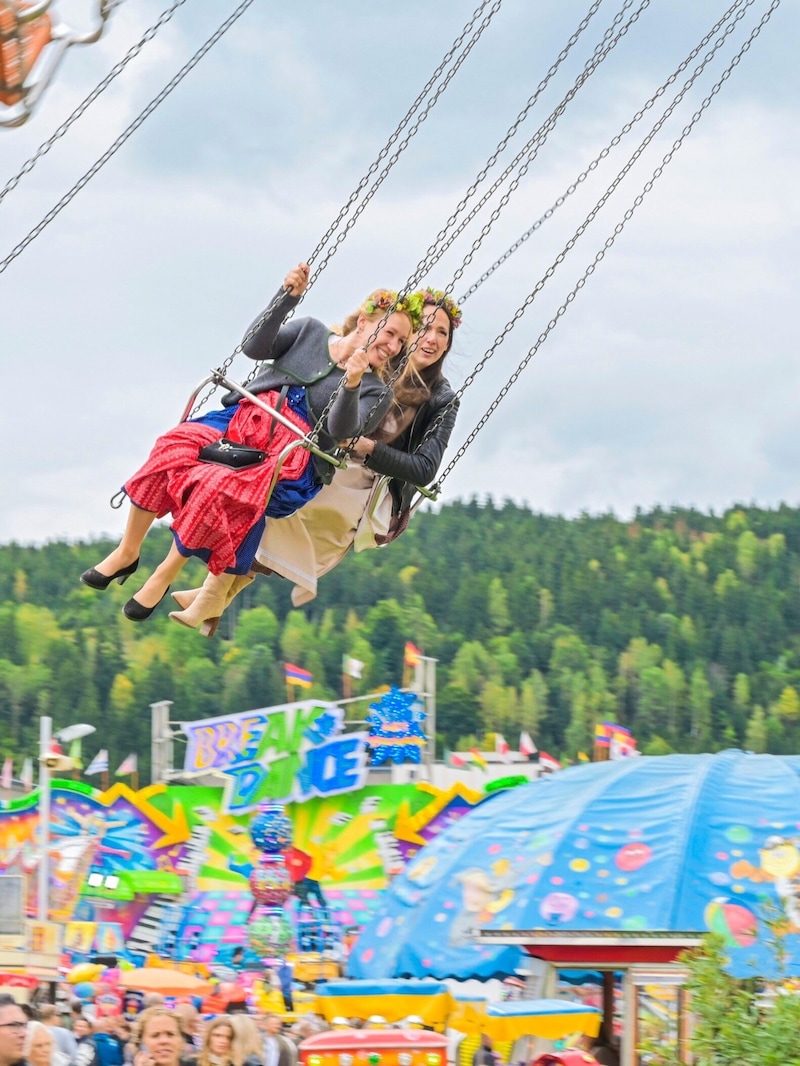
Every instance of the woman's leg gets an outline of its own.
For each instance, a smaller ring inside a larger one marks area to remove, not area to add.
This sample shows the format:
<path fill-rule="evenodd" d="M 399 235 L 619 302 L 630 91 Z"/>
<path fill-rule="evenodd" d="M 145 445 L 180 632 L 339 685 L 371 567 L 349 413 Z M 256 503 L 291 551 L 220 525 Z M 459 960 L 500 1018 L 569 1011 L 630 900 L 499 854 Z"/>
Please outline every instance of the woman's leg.
<path fill-rule="evenodd" d="M 133 598 L 136 603 L 143 607 L 155 607 L 164 596 L 170 584 L 176 579 L 188 560 L 185 556 L 181 555 L 173 542 L 167 555 Z"/>
<path fill-rule="evenodd" d="M 131 504 L 129 510 L 125 530 L 118 546 L 95 567 L 96 571 L 104 576 L 109 576 L 130 565 L 138 559 L 141 546 L 150 527 L 157 516 L 154 512 L 147 511 Z"/>

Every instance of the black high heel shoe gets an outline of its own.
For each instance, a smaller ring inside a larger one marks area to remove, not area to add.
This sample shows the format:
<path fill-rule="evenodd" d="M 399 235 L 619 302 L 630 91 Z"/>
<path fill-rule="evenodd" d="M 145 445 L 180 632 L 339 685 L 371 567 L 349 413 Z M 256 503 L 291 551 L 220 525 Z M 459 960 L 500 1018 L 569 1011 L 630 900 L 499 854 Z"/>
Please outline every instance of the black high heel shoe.
<path fill-rule="evenodd" d="M 131 597 L 123 606 L 122 611 L 125 616 L 130 620 L 135 621 L 143 621 L 149 618 L 170 591 L 169 585 L 157 603 L 151 607 L 146 607 L 138 602 L 135 597 Z"/>
<path fill-rule="evenodd" d="M 132 564 L 122 568 L 110 576 L 104 575 L 95 568 L 91 568 L 81 574 L 80 579 L 86 585 L 96 590 L 105 590 L 116 579 L 121 586 L 137 569 L 140 561 L 138 557 Z"/>

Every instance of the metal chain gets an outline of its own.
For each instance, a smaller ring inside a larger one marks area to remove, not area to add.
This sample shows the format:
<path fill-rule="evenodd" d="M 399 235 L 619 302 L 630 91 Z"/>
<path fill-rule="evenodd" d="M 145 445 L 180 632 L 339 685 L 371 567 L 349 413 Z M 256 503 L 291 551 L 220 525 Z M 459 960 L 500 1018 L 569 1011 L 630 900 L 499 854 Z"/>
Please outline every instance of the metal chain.
<path fill-rule="evenodd" d="M 467 377 L 451 401 L 440 413 L 427 430 L 422 443 L 437 430 L 451 408 L 463 395 L 528 309 L 616 189 L 638 160 L 731 33 L 755 0 L 746 0 L 744 6 L 737 12 L 669 105 L 597 202 L 544 274 Z M 732 6 L 720 22 L 726 22 L 739 3 Z M 702 42 L 693 52 L 693 57 L 704 47 Z M 711 35 L 719 28 L 719 22 L 712 30 Z"/>
<path fill-rule="evenodd" d="M 418 109 L 445 68 L 465 39 L 491 0 L 483 0 L 430 77 L 361 180 L 326 231 L 309 258 L 309 264 L 313 263 L 325 247 L 342 220 L 376 171 L 396 140 Z"/>
<path fill-rule="evenodd" d="M 218 28 L 194 54 L 191 58 L 148 104 L 126 129 L 58 202 L 47 213 L 39 223 L 12 250 L 0 263 L 0 275 L 4 272 L 8 267 L 59 214 L 143 123 L 238 19 L 252 4 L 255 0 L 242 0 L 239 6 Z"/>
<path fill-rule="evenodd" d="M 736 9 L 745 3 L 747 7 L 751 6 L 756 0 L 736 0 L 667 80 L 619 131 L 599 154 L 572 182 L 566 189 L 529 229 L 524 232 L 457 300 L 457 304 L 463 304 L 553 215 L 610 153 L 661 97 L 731 16 Z"/>
<path fill-rule="evenodd" d="M 541 334 L 454 456 L 436 483 L 439 488 L 480 432 L 564 314 L 594 272 L 654 185 L 706 110 L 779 6 L 782 0 L 772 0 L 771 4 L 740 49 L 682 131 L 624 215 Z"/>
<path fill-rule="evenodd" d="M 64 136 L 74 123 L 125 68 L 157 34 L 160 28 L 170 20 L 177 9 L 184 4 L 187 0 L 175 0 L 144 33 L 138 42 L 131 47 L 124 57 L 113 66 L 109 72 L 72 112 L 69 116 L 21 167 L 17 174 L 10 178 L 0 193 L 0 203 L 19 183 L 22 177 L 33 170 L 38 160 L 48 153 L 58 139 Z"/>
<path fill-rule="evenodd" d="M 321 272 L 333 256 L 384 180 L 402 152 L 423 123 L 462 65 L 500 7 L 503 0 L 495 0 L 491 8 L 445 78 L 425 106 L 417 119 L 381 172 L 375 182 L 343 229 L 337 236 L 333 244 L 317 268 L 317 273 Z"/>
<path fill-rule="evenodd" d="M 310 278 L 303 296 L 307 293 L 338 249 L 398 158 L 442 94 L 502 4 L 502 0 L 493 0 L 491 9 L 444 80 L 426 106 L 409 133 L 395 152 L 358 209 L 339 234 L 332 248 Z M 491 0 L 484 0 L 453 44 L 416 100 L 388 140 L 369 170 L 316 247 L 308 261 L 310 265 L 326 245 L 349 208 L 409 121 L 419 104 L 457 50 Z M 232 363 L 248 341 L 273 311 L 277 301 L 273 301 L 219 368 L 219 376 L 225 376 Z M 341 381 L 314 427 L 313 441 L 317 443 L 320 429 L 334 402 L 341 386 Z M 209 391 L 199 399 L 191 413 L 195 417 L 213 394 Z M 259 372 L 261 363 L 257 362 L 243 383 L 247 386 Z"/>
<path fill-rule="evenodd" d="M 404 292 L 410 291 L 418 284 L 425 273 L 433 266 L 491 194 L 512 170 L 529 146 L 540 138 L 546 125 L 549 133 L 574 95 L 650 4 L 650 0 L 641 0 L 640 6 L 623 27 L 614 36 L 614 31 L 634 0 L 625 0 L 622 7 L 615 17 L 572 88 L 547 121 L 509 165 L 490 190 L 472 210 L 443 247 L 434 240 L 403 287 Z M 445 291 L 445 295 L 451 291 L 490 228 L 490 222 L 472 247 L 460 269 Z M 394 372 L 385 383 L 389 388 L 396 382 L 404 370 L 415 347 L 413 344 L 405 353 Z M 500 206 L 492 216 L 492 221 L 496 220 L 524 174 L 524 169 L 501 202 Z M 365 417 L 362 427 L 367 424 L 380 405 L 380 398 Z M 455 217 L 468 200 L 468 195 L 461 201 L 448 223 Z M 426 434 L 426 439 L 449 409 L 449 405 Z M 533 157 L 529 157 L 525 169 L 530 165 Z M 447 224 L 437 237 L 441 237 L 447 228 Z M 347 447 L 352 446 L 355 436 Z"/>
<path fill-rule="evenodd" d="M 446 291 L 451 292 L 467 268 L 516 190 L 569 104 L 597 68 L 626 35 L 650 4 L 652 0 L 641 0 L 639 7 L 613 37 L 609 36 L 624 12 L 623 8 L 603 38 L 609 38 L 602 49 L 595 52 L 569 91 L 536 133 L 445 241 L 437 249 L 430 265 L 434 265 L 441 258 L 513 171 L 517 167 L 517 172 L 456 271 Z"/>

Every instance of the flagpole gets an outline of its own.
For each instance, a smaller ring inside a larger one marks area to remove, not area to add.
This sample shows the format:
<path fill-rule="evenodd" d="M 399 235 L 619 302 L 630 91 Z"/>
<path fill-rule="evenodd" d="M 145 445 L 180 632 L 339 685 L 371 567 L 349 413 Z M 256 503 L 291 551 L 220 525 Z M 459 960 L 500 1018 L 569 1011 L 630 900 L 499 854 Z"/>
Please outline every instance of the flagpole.
<path fill-rule="evenodd" d="M 108 791 L 109 787 L 109 772 L 107 769 L 101 772 L 101 786 L 103 792 Z"/>
<path fill-rule="evenodd" d="M 131 786 L 133 791 L 138 791 L 139 785 L 138 770 L 134 770 L 131 776 Z"/>

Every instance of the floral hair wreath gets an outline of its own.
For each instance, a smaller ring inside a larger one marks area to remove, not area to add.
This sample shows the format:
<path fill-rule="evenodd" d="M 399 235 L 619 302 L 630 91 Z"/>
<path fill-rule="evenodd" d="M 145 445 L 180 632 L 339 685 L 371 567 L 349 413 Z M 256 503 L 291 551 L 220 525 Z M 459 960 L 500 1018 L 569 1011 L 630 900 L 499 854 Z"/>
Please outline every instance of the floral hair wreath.
<path fill-rule="evenodd" d="M 420 297 L 423 307 L 426 304 L 435 304 L 445 310 L 450 320 L 453 329 L 458 328 L 462 320 L 462 313 L 461 309 L 455 301 L 443 291 L 429 288 L 425 288 L 414 295 Z"/>
<path fill-rule="evenodd" d="M 396 291 L 383 289 L 373 294 L 363 305 L 363 312 L 367 315 L 372 315 L 378 312 L 397 312 L 406 313 L 412 321 L 412 326 L 415 331 L 419 329 L 422 320 L 423 302 L 422 294 L 417 292 L 406 295 L 399 295 Z"/>

